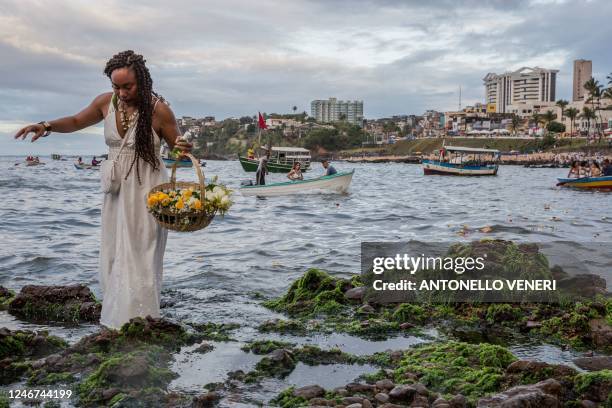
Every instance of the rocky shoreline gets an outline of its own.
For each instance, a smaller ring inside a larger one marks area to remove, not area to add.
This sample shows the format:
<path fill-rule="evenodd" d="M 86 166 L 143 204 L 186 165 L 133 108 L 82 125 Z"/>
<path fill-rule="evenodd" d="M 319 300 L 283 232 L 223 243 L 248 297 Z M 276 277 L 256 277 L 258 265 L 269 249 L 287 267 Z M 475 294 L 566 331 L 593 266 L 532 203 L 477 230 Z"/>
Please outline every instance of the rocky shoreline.
<path fill-rule="evenodd" d="M 112 406 L 201 407 L 232 406 L 231 400 L 254 406 L 367 408 L 428 407 L 612 407 L 612 301 L 604 283 L 592 276 L 566 276 L 558 269 L 550 268 L 539 272 L 553 275 L 568 288 L 579 289 L 584 299 L 578 302 L 558 303 L 465 303 L 447 304 L 425 303 L 381 303 L 368 292 L 368 277 L 360 275 L 347 279 L 332 276 L 321 270 L 311 269 L 293 283 L 282 297 L 257 302 L 286 317 L 265 321 L 256 327 L 257 332 L 241 345 L 242 353 L 258 359 L 252 368 L 228 370 L 225 381 L 203 385 L 197 394 L 172 391 L 168 385 L 182 373 L 171 370 L 172 362 L 181 350 L 191 346 L 193 355 L 205 356 L 230 343 L 239 327 L 233 324 L 178 322 L 147 317 L 133 319 L 119 330 L 102 329 L 71 344 L 45 331 L 0 329 L 0 380 L 3 388 L 68 388 L 74 391 L 73 405 L 85 407 Z M 87 287 L 77 286 L 24 286 L 19 294 L 0 286 L 0 307 L 25 322 L 97 323 L 100 305 Z M 363 374 L 341 386 L 329 386 L 325 376 L 315 383 L 278 389 L 276 397 L 269 400 L 241 399 L 246 390 L 257 389 L 270 380 L 282 382 L 301 366 L 329 368 L 329 376 L 337 366 L 365 367 Z M 354 338 L 377 340 L 410 335 L 425 339 L 421 345 L 366 354 L 350 353 L 339 348 L 297 343 L 296 338 L 343 333 Z M 513 342 L 528 344 L 551 344 L 562 349 L 581 351 L 572 366 L 518 358 L 508 346 Z M 483 245 L 494 245 L 499 254 L 517 250 L 527 256 L 537 255 L 532 248 L 501 241 L 472 244 L 472 251 Z M 31 400 L 27 405 L 53 407 L 53 402 Z M 11 406 L 7 396 L 0 395 L 0 407 Z M 428 338 L 426 332 L 434 328 L 440 335 Z"/>

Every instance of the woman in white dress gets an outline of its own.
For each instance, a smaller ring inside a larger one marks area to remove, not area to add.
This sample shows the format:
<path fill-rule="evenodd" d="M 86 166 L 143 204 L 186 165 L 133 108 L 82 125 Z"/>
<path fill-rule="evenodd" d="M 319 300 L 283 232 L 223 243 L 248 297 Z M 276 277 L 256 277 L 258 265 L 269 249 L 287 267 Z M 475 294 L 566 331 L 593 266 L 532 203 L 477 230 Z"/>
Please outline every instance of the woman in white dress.
<path fill-rule="evenodd" d="M 145 196 L 153 186 L 167 181 L 168 177 L 159 154 L 161 139 L 165 140 L 171 148 L 177 147 L 186 152 L 191 150 L 191 144 L 180 139 L 180 133 L 173 112 L 153 90 L 151 77 L 142 56 L 130 51 L 124 51 L 113 56 L 106 65 L 104 72 L 111 80 L 113 91 L 97 96 L 90 105 L 76 115 L 27 126 L 17 132 L 15 138 L 25 139 L 28 133 L 33 133 L 32 142 L 53 132 L 68 133 L 78 131 L 104 120 L 105 141 L 109 148 L 109 160 L 115 159 L 121 180 L 121 186 L 118 192 L 105 194 L 102 209 L 102 227 L 100 257 L 100 282 L 103 294 L 103 303 L 100 324 L 117 330 L 132 317 L 159 316 L 159 308 L 163 266 L 163 259 L 168 231 L 159 226 L 145 209 Z"/>

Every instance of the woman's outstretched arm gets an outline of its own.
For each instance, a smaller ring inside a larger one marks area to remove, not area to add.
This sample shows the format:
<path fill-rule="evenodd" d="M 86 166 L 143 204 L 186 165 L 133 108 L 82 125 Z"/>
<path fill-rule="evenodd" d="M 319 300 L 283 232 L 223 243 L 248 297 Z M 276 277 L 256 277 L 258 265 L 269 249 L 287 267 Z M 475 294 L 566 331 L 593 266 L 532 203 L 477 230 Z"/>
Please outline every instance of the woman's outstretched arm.
<path fill-rule="evenodd" d="M 101 121 L 104 117 L 103 108 L 108 105 L 112 94 L 109 92 L 98 96 L 92 101 L 90 105 L 77 114 L 49 121 L 52 132 L 63 133 L 71 133 L 91 126 Z M 15 139 L 21 138 L 25 139 L 29 133 L 33 133 L 32 142 L 36 141 L 39 138 L 45 133 L 45 127 L 41 124 L 31 124 L 19 130 L 15 135 Z"/>

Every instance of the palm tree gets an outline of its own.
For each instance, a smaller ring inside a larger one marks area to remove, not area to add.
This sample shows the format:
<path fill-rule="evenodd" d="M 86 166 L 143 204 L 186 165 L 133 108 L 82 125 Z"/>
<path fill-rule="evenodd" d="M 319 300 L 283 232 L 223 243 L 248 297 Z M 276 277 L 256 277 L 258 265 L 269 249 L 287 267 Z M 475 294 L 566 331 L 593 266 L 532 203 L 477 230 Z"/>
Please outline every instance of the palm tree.
<path fill-rule="evenodd" d="M 573 128 L 574 122 L 577 117 L 579 113 L 578 109 L 574 107 L 570 107 L 565 111 L 565 115 L 570 119 L 570 143 L 571 145 L 571 140 L 573 137 Z"/>
<path fill-rule="evenodd" d="M 545 128 L 548 130 L 549 125 L 556 119 L 557 115 L 551 110 L 547 110 L 547 111 L 543 116 L 543 120 L 546 125 Z"/>
<path fill-rule="evenodd" d="M 584 105 L 582 113 L 580 115 L 581 118 L 587 120 L 587 136 L 590 132 L 590 127 L 591 119 L 596 119 L 596 116 L 595 111 L 590 108 Z"/>
<path fill-rule="evenodd" d="M 569 103 L 567 100 L 558 100 L 556 103 L 556 107 L 557 105 L 560 109 L 561 107 L 561 120 L 563 123 L 564 117 L 564 111 L 566 107 Z"/>
<path fill-rule="evenodd" d="M 517 133 L 521 125 L 522 121 L 520 117 L 518 115 L 514 114 L 513 113 L 511 120 L 510 127 L 515 137 Z"/>
<path fill-rule="evenodd" d="M 603 86 L 596 80 L 592 77 L 584 84 L 584 88 L 589 92 L 589 96 L 588 101 L 591 102 L 596 128 L 598 131 L 600 142 L 602 137 L 601 132 L 601 126 L 598 126 L 596 113 L 599 112 L 600 119 L 600 123 L 603 122 L 601 116 L 600 105 L 600 101 L 603 93 L 602 90 Z"/>
<path fill-rule="evenodd" d="M 539 127 L 539 123 L 541 122 L 541 117 L 539 113 L 537 112 L 533 112 L 531 118 L 534 123 L 534 124 L 536 128 Z"/>

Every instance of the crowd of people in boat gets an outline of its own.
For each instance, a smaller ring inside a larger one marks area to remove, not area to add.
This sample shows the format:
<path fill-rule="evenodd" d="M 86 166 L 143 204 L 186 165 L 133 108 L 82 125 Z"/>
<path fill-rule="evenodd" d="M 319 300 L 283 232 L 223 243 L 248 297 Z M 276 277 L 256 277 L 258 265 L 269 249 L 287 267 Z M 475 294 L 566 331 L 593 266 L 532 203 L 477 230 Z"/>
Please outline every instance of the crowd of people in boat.
<path fill-rule="evenodd" d="M 102 161 L 97 160 L 97 158 L 98 157 L 94 156 L 91 162 L 91 166 L 98 166 Z M 78 157 L 77 163 L 80 165 L 84 165 L 85 163 L 82 158 L 83 157 Z"/>
<path fill-rule="evenodd" d="M 38 156 L 27 156 L 26 159 L 27 162 L 40 163 L 40 160 Z"/>
<path fill-rule="evenodd" d="M 593 160 L 573 160 L 571 163 L 570 170 L 568 174 L 568 178 L 598 177 L 612 176 L 612 165 L 609 159 L 605 158 L 603 161 Z"/>

